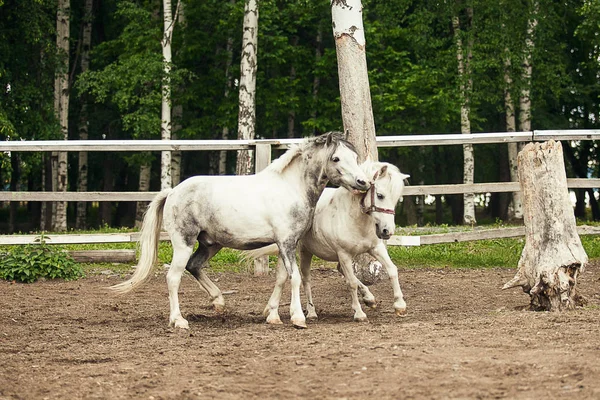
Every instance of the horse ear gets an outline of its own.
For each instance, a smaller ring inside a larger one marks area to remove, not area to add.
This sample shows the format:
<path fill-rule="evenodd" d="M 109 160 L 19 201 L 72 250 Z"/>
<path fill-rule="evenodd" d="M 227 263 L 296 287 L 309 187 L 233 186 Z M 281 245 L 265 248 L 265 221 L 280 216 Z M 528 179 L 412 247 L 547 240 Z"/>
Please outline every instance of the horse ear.
<path fill-rule="evenodd" d="M 327 147 L 331 145 L 333 141 L 333 132 L 329 132 L 327 135 L 326 139 L 326 143 L 325 143 Z"/>
<path fill-rule="evenodd" d="M 389 166 L 385 165 L 379 170 L 379 177 L 381 177 L 385 176 L 385 175 L 387 171 L 388 167 Z"/>

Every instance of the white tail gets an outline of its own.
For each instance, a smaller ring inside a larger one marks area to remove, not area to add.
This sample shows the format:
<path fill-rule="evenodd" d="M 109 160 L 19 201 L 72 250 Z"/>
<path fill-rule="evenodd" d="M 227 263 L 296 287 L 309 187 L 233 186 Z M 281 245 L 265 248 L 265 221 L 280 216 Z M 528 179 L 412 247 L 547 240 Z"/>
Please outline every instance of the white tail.
<path fill-rule="evenodd" d="M 157 260 L 157 251 L 162 223 L 164 205 L 167 197 L 172 189 L 167 189 L 160 192 L 153 200 L 150 204 L 145 214 L 142 226 L 139 244 L 140 248 L 140 258 L 136 269 L 131 278 L 123 282 L 110 287 L 109 289 L 120 294 L 129 292 L 141 285 L 145 281 Z"/>

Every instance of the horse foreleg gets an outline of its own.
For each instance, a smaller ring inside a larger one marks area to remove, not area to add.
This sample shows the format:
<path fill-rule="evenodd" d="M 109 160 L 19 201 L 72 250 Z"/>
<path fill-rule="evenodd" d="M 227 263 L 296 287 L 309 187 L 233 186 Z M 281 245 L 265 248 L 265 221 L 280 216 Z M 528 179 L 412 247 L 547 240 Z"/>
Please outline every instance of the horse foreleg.
<path fill-rule="evenodd" d="M 352 301 L 352 308 L 354 311 L 354 321 L 363 322 L 368 320 L 366 315 L 362 309 L 358 297 L 358 291 L 359 281 L 355 275 L 352 266 L 352 259 L 349 255 L 345 254 L 338 254 L 340 269 L 341 267 L 342 274 L 345 278 L 350 290 Z"/>
<path fill-rule="evenodd" d="M 312 253 L 311 253 L 305 249 L 300 249 L 300 269 L 302 277 L 302 282 L 307 300 L 307 314 L 306 319 L 317 319 L 318 317 L 314 305 L 312 296 L 311 283 L 311 272 L 310 270 L 312 257 Z"/>
<path fill-rule="evenodd" d="M 290 311 L 291 321 L 294 327 L 299 328 L 306 328 L 306 318 L 302 310 L 300 295 L 301 276 L 296 262 L 295 251 L 295 246 L 290 246 L 288 247 L 280 247 L 280 258 L 282 258 L 286 271 L 291 276 L 291 296 Z"/>
<path fill-rule="evenodd" d="M 384 243 L 381 242 L 369 252 L 374 257 L 385 267 L 391 283 L 392 285 L 394 296 L 394 308 L 397 316 L 402 316 L 406 314 L 406 304 L 403 297 L 403 294 L 400 287 L 397 268 L 390 258 Z"/>
<path fill-rule="evenodd" d="M 359 292 L 365 305 L 366 305 L 374 310 L 377 306 L 377 305 L 375 297 L 370 291 L 367 286 L 363 284 L 360 280 L 357 279 L 358 289 Z"/>
<path fill-rule="evenodd" d="M 167 282 L 169 294 L 170 312 L 169 325 L 178 328 L 189 329 L 188 321 L 181 315 L 178 297 L 178 291 L 182 275 L 185 269 L 187 263 L 192 253 L 192 248 L 173 240 L 173 258 L 167 276 Z"/>
<path fill-rule="evenodd" d="M 284 288 L 288 275 L 284 266 L 282 258 L 280 257 L 277 264 L 277 271 L 275 287 L 266 307 L 265 308 L 263 313 L 267 318 L 266 322 L 269 324 L 282 324 L 279 314 L 278 310 L 280 302 L 282 292 Z"/>
<path fill-rule="evenodd" d="M 357 280 L 358 288 L 358 290 L 365 304 L 366 305 L 371 308 L 376 308 L 376 302 L 375 297 L 370 291 L 367 286 L 363 284 L 360 280 Z M 344 273 L 340 265 L 340 263 L 338 263 L 337 270 L 345 277 Z"/>

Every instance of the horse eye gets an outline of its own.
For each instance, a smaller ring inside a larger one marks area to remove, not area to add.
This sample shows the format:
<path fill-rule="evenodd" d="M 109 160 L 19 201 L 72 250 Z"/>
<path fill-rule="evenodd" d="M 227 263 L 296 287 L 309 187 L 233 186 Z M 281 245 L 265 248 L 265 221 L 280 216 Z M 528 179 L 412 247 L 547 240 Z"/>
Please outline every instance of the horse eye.
<path fill-rule="evenodd" d="M 379 200 L 383 200 L 385 196 L 383 194 L 379 193 L 377 193 L 377 197 Z"/>
<path fill-rule="evenodd" d="M 340 161 L 339 157 L 334 157 L 333 156 L 332 161 L 337 163 L 338 162 Z"/>

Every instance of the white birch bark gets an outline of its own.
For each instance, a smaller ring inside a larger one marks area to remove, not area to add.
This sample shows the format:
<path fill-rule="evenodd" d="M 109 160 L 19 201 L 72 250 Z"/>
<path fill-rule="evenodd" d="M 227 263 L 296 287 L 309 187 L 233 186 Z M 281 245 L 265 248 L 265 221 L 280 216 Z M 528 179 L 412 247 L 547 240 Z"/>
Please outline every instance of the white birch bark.
<path fill-rule="evenodd" d="M 515 108 L 511 93 L 513 86 L 513 82 L 510 74 L 511 60 L 507 50 L 504 61 L 505 103 L 505 112 L 506 132 L 515 132 L 516 128 Z M 519 149 L 518 143 L 508 143 L 508 159 L 511 181 L 516 182 L 518 181 L 518 172 L 517 157 Z M 509 210 L 509 219 L 522 219 L 523 217 L 522 201 L 520 192 L 513 192 L 511 198 L 511 204 Z"/>
<path fill-rule="evenodd" d="M 240 70 L 241 70 L 239 94 L 238 135 L 238 139 L 249 140 L 255 138 L 255 121 L 256 107 L 255 103 L 256 85 L 258 38 L 258 21 L 259 13 L 257 0 L 246 0 L 244 16 L 242 49 Z M 252 152 L 248 150 L 240 150 L 237 152 L 236 175 L 243 175 L 248 174 L 252 172 L 253 157 Z"/>
<path fill-rule="evenodd" d="M 375 139 L 376 135 L 372 107 L 366 57 L 366 43 L 362 15 L 362 5 L 360 0 L 331 0 L 333 31 L 336 47 L 343 126 L 348 140 L 357 148 L 360 163 L 368 158 L 378 161 L 378 154 Z"/>
<path fill-rule="evenodd" d="M 171 82 L 170 78 L 172 58 L 172 48 L 171 48 L 174 23 L 171 0 L 163 0 L 163 19 L 164 27 L 163 36 L 161 41 L 163 60 L 163 70 L 164 74 L 162 82 L 161 122 L 161 140 L 170 140 L 172 133 L 171 97 Z M 161 151 L 161 190 L 172 187 L 171 168 L 171 151 Z"/>
<path fill-rule="evenodd" d="M 89 69 L 89 61 L 90 57 L 89 52 L 91 44 L 91 39 L 93 0 L 85 0 L 85 12 L 83 24 L 81 63 L 81 71 L 84 72 Z M 82 150 L 78 155 L 78 177 L 77 192 L 88 192 L 88 152 Z M 82 102 L 81 110 L 78 129 L 79 133 L 79 140 L 88 140 L 88 126 L 89 122 L 88 117 L 87 103 L 85 97 Z M 76 229 L 83 229 L 86 227 L 87 207 L 87 202 L 82 201 L 77 203 Z"/>
<path fill-rule="evenodd" d="M 171 183 L 173 187 L 177 186 L 181 181 L 181 175 L 182 153 L 179 149 L 171 152 Z M 181 120 L 183 111 L 183 107 L 180 105 L 176 105 L 173 109 L 173 115 L 174 121 L 173 126 L 172 139 L 175 140 L 179 139 L 178 134 L 182 127 L 181 124 Z"/>
<path fill-rule="evenodd" d="M 460 83 L 460 92 L 462 97 L 461 112 L 461 134 L 471 134 L 470 117 L 470 94 L 472 86 L 472 78 L 470 68 L 470 61 L 472 57 L 472 40 L 468 40 L 466 51 L 466 60 L 464 45 L 461 36 L 461 30 L 458 16 L 452 17 L 452 24 L 456 43 L 457 51 L 458 71 Z M 463 144 L 464 165 L 463 172 L 463 183 L 471 185 L 474 181 L 474 159 L 473 146 L 470 144 Z M 467 225 L 473 225 L 476 223 L 474 199 L 474 193 L 464 194 L 464 202 L 463 223 Z M 468 9 L 468 13 L 472 14 L 472 9 Z"/>
<path fill-rule="evenodd" d="M 171 184 L 173 187 L 179 184 L 181 180 L 182 152 L 179 150 L 171 152 Z M 174 121 L 172 123 L 172 139 L 175 140 L 179 139 L 178 134 L 182 127 L 181 122 L 183 114 L 183 108 L 181 104 L 173 106 L 172 116 Z M 184 3 L 178 2 L 177 7 L 178 12 L 176 18 L 180 26 L 184 26 L 185 20 Z"/>
<path fill-rule="evenodd" d="M 531 131 L 531 88 L 532 66 L 532 55 L 535 47 L 534 36 L 537 23 L 538 5 L 537 1 L 533 1 L 533 6 L 532 13 L 530 18 L 528 24 L 523 55 L 522 68 L 522 81 L 523 87 L 520 94 L 519 103 L 520 107 L 519 118 L 519 127 L 520 131 Z"/>
<path fill-rule="evenodd" d="M 69 50 L 70 28 L 70 4 L 69 0 L 59 0 L 58 4 L 56 24 L 57 34 L 57 47 L 60 53 L 59 58 L 59 65 L 55 80 L 55 91 L 54 95 L 55 101 L 54 105 L 56 114 L 64 140 L 68 140 L 68 119 L 69 97 Z M 67 160 L 67 152 L 59 152 L 57 156 L 56 185 L 56 191 L 61 192 L 66 192 L 68 187 Z M 66 231 L 67 227 L 67 202 L 56 202 L 56 208 L 53 226 L 53 231 Z"/>
<path fill-rule="evenodd" d="M 140 166 L 139 178 L 138 187 L 140 192 L 148 192 L 150 188 L 151 168 L 151 163 L 146 163 L 141 165 Z M 136 212 L 135 227 L 139 229 L 142 225 L 144 214 L 146 210 L 149 203 L 144 201 L 138 201 L 136 204 Z"/>
<path fill-rule="evenodd" d="M 577 232 L 576 222 L 567 187 L 567 182 L 561 143 L 552 141 L 542 143 L 529 143 L 519 154 L 518 159 L 520 183 L 523 201 L 526 242 L 514 278 L 504 285 L 504 289 L 520 286 L 530 297 L 530 309 L 535 310 L 558 311 L 573 308 L 586 302 L 577 292 L 577 278 L 584 269 L 588 259 Z"/>
<path fill-rule="evenodd" d="M 366 42 L 362 14 L 362 5 L 360 0 L 331 0 L 333 34 L 336 47 L 343 126 L 348 140 L 356 147 L 360 162 L 370 159 L 378 162 L 378 153 L 375 138 L 376 134 L 371 99 L 366 56 Z M 367 285 L 372 284 L 381 279 L 380 271 L 384 270 L 380 263 L 368 254 L 359 254 L 353 261 L 353 267 L 358 277 Z"/>

